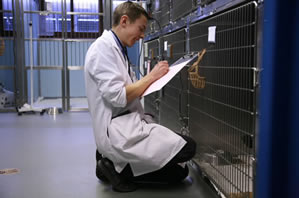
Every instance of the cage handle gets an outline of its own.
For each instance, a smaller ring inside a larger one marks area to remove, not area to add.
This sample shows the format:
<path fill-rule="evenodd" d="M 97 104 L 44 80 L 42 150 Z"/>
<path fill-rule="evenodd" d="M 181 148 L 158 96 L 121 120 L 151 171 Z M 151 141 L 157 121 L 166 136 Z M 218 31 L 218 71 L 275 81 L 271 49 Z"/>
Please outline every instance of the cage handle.
<path fill-rule="evenodd" d="M 192 71 L 194 68 L 196 73 L 197 71 L 198 73 L 198 66 L 201 60 L 206 52 L 206 49 L 204 49 L 199 52 L 198 53 L 198 58 L 196 62 L 195 61 L 189 69 L 188 67 L 188 72 Z"/>

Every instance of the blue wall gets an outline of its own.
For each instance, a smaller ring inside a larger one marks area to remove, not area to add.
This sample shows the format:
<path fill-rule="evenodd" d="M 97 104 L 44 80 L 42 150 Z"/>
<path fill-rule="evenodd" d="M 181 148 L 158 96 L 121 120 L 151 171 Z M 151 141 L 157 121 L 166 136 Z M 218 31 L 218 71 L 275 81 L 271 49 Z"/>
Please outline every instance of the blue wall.
<path fill-rule="evenodd" d="M 4 86 L 5 89 L 10 91 L 14 92 L 14 71 L 12 70 L 0 70 L 0 81 Z"/>
<path fill-rule="evenodd" d="M 14 64 L 14 60 L 13 45 L 13 40 L 4 40 L 5 42 L 5 50 L 3 55 L 1 56 L 0 57 L 0 65 L 5 66 L 11 66 L 13 69 Z M 3 83 L 3 84 L 5 88 L 6 89 L 10 91 L 14 91 L 14 73 L 12 69 L 10 70 L 0 70 L 0 82 Z"/>
<path fill-rule="evenodd" d="M 55 66 L 62 67 L 63 63 L 62 45 L 62 41 L 33 41 L 33 66 Z M 61 70 L 41 70 L 40 76 L 36 70 L 34 70 L 34 99 L 37 99 L 38 95 L 38 90 L 41 89 L 41 96 L 46 97 L 61 97 Z M 67 42 L 67 60 L 68 66 L 84 66 L 85 55 L 92 42 L 88 41 L 89 42 Z M 85 96 L 84 78 L 83 70 L 79 71 L 70 71 L 70 93 L 72 97 L 80 97 Z M 0 65 L 14 66 L 13 40 L 9 40 L 5 41 L 6 47 L 4 55 L 0 57 Z M 13 70 L 0 70 L 0 82 L 4 83 L 6 89 L 14 91 L 14 77 Z M 138 44 L 136 44 L 128 50 L 130 59 L 133 64 L 137 64 L 138 55 Z M 30 42 L 25 40 L 25 65 L 30 67 Z M 30 69 L 27 72 L 28 86 L 27 84 L 29 100 L 30 98 Z M 41 84 L 38 84 L 40 78 Z"/>
<path fill-rule="evenodd" d="M 139 75 L 138 69 L 140 57 L 139 56 L 139 42 L 136 42 L 132 47 L 128 48 L 128 55 L 131 63 L 137 67 L 133 68 L 135 69 L 135 72 L 138 79 L 139 79 L 140 76 Z"/>
<path fill-rule="evenodd" d="M 265 1 L 264 35 L 263 44 L 263 69 L 261 79 L 261 98 L 260 105 L 261 107 L 260 116 L 259 145 L 257 175 L 257 198 L 270 198 L 277 197 L 292 198 L 299 197 L 298 185 L 299 171 L 299 82 L 299 22 L 299 16 L 298 12 L 299 8 L 299 1 L 293 1 L 283 2 L 276 0 Z"/>

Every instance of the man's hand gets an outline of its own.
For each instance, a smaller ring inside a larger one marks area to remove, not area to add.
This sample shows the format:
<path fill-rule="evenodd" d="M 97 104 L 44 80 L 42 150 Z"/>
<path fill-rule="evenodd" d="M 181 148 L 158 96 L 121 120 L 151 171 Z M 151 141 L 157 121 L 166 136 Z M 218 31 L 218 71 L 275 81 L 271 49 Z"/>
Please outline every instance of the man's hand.
<path fill-rule="evenodd" d="M 167 73 L 169 69 L 169 66 L 167 61 L 162 61 L 155 65 L 155 66 L 152 71 L 143 78 L 134 83 L 131 84 L 126 86 L 126 90 L 127 102 L 131 102 L 132 101 L 138 97 L 140 97 L 145 90 L 154 82 L 159 79 Z"/>
<path fill-rule="evenodd" d="M 161 61 L 157 63 L 153 69 L 149 74 L 150 75 L 151 75 L 154 80 L 155 81 L 159 79 L 166 74 L 169 70 L 169 66 L 167 61 Z"/>

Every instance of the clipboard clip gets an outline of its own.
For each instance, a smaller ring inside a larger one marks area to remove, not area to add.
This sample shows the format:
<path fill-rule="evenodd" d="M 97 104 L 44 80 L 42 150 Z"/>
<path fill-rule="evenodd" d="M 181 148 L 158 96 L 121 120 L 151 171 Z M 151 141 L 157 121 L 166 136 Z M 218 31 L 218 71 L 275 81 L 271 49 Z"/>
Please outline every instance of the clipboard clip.
<path fill-rule="evenodd" d="M 188 54 L 187 54 L 183 56 L 183 59 L 188 59 L 193 58 L 191 59 L 196 58 L 193 56 L 197 56 L 197 53 L 193 52 Z"/>

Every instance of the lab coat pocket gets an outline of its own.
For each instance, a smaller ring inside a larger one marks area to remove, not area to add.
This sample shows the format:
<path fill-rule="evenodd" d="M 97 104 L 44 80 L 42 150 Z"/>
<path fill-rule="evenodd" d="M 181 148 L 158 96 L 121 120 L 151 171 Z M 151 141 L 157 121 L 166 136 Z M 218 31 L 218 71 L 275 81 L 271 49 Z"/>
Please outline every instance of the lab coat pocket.
<path fill-rule="evenodd" d="M 127 150 L 133 147 L 145 138 L 149 136 L 149 132 L 148 130 L 144 130 L 144 121 L 142 121 L 139 113 L 137 112 L 131 112 L 133 113 L 126 114 L 115 118 L 111 120 L 110 126 L 108 127 L 109 133 L 109 137 L 112 147 L 122 150 Z"/>

